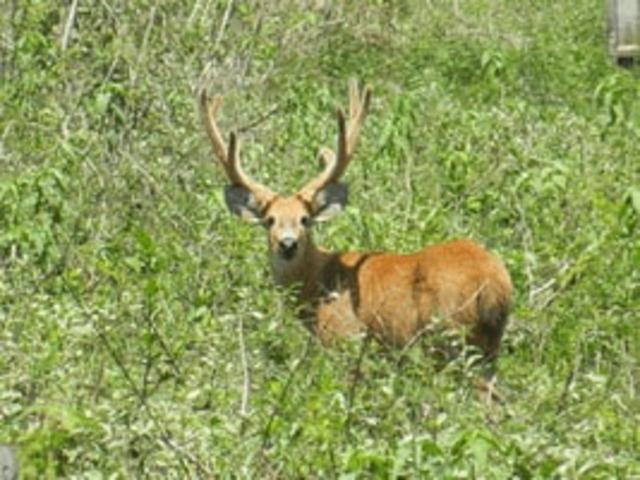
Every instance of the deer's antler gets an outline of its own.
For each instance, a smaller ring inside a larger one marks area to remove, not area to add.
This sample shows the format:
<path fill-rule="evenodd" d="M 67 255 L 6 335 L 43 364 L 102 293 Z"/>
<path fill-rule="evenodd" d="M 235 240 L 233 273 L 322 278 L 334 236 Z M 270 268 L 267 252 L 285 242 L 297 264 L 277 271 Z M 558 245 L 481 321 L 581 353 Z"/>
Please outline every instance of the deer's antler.
<path fill-rule="evenodd" d="M 217 94 L 210 102 L 204 87 L 200 94 L 200 109 L 204 125 L 211 143 L 214 155 L 223 167 L 228 178 L 232 185 L 239 186 L 244 188 L 252 193 L 256 200 L 261 205 L 266 205 L 272 200 L 275 194 L 266 187 L 251 179 L 242 169 L 239 154 L 239 141 L 235 132 L 230 133 L 229 147 L 227 148 L 216 122 L 216 114 L 222 102 L 222 98 Z"/>
<path fill-rule="evenodd" d="M 336 153 L 325 147 L 321 148 L 320 155 L 324 168 L 322 172 L 306 184 L 297 194 L 307 201 L 312 202 L 317 193 L 330 183 L 337 181 L 345 171 L 351 159 L 359 137 L 360 129 L 364 121 L 371 100 L 371 90 L 366 86 L 360 93 L 356 80 L 351 80 L 349 90 L 349 111 L 348 124 L 342 109 L 338 109 L 337 114 L 338 130 L 337 149 Z"/>

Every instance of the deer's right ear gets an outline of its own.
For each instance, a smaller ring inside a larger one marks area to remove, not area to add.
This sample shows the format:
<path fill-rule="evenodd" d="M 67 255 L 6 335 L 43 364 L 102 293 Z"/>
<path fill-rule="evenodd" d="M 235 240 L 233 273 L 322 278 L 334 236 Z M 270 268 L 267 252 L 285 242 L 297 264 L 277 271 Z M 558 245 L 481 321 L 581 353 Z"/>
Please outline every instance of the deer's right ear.
<path fill-rule="evenodd" d="M 322 222 L 330 219 L 342 212 L 347 203 L 348 197 L 348 187 L 344 184 L 336 182 L 328 185 L 318 192 L 314 200 L 313 211 L 314 221 L 318 222 Z"/>
<path fill-rule="evenodd" d="M 261 210 L 255 196 L 248 190 L 243 187 L 235 185 L 227 185 L 224 189 L 225 202 L 230 211 L 244 220 L 251 223 L 259 223 L 262 219 Z"/>

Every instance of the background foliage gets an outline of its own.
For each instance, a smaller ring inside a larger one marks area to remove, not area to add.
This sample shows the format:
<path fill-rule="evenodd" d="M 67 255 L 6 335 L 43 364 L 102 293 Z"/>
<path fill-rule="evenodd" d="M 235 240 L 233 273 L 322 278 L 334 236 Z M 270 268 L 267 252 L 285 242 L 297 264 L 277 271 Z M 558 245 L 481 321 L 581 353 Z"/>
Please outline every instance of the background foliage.
<path fill-rule="evenodd" d="M 0 442 L 18 446 L 24 478 L 340 477 L 527 478 L 631 478 L 640 476 L 640 344 L 637 333 L 640 304 L 640 90 L 637 73 L 617 70 L 606 58 L 602 1 L 556 1 L 232 1 L 226 0 L 57 2 L 32 0 L 1 4 L 0 31 Z M 315 171 L 317 146 L 334 142 L 334 108 L 345 102 L 347 81 L 354 76 L 373 85 L 375 98 L 357 155 L 347 174 L 353 203 L 345 214 L 317 233 L 320 243 L 333 248 L 411 250 L 452 237 L 471 236 L 498 253 L 509 266 L 516 288 L 515 308 L 500 362 L 500 383 L 509 400 L 503 408 L 487 408 L 473 397 L 464 358 L 442 368 L 416 350 L 393 352 L 357 344 L 322 350 L 297 321 L 284 292 L 276 292 L 268 278 L 263 233 L 229 217 L 222 200 L 223 173 L 214 165 L 197 113 L 194 92 L 202 85 L 227 97 L 220 117 L 224 129 L 241 128 L 248 171 L 281 191 L 292 190 Z"/>

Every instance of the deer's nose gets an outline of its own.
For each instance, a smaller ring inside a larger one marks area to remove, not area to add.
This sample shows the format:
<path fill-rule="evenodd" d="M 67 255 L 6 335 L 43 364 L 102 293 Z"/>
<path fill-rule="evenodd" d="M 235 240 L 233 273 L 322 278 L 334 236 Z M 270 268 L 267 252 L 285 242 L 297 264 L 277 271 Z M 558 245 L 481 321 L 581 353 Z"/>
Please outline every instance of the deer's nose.
<path fill-rule="evenodd" d="M 284 238 L 279 241 L 279 251 L 282 257 L 286 259 L 291 259 L 294 255 L 297 249 L 298 244 L 295 238 Z"/>

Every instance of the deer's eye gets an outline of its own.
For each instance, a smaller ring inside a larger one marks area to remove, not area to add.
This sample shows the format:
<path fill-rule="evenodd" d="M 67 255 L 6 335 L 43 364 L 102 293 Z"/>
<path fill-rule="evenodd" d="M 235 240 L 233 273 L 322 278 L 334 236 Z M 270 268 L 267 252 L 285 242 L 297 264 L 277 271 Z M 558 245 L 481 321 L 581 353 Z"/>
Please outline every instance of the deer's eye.
<path fill-rule="evenodd" d="M 264 225 L 268 228 L 271 228 L 275 223 L 275 218 L 272 216 L 267 216 L 264 221 Z"/>
<path fill-rule="evenodd" d="M 311 222 L 311 218 L 309 216 L 305 215 L 301 217 L 300 221 L 303 226 L 306 227 L 310 226 Z"/>

